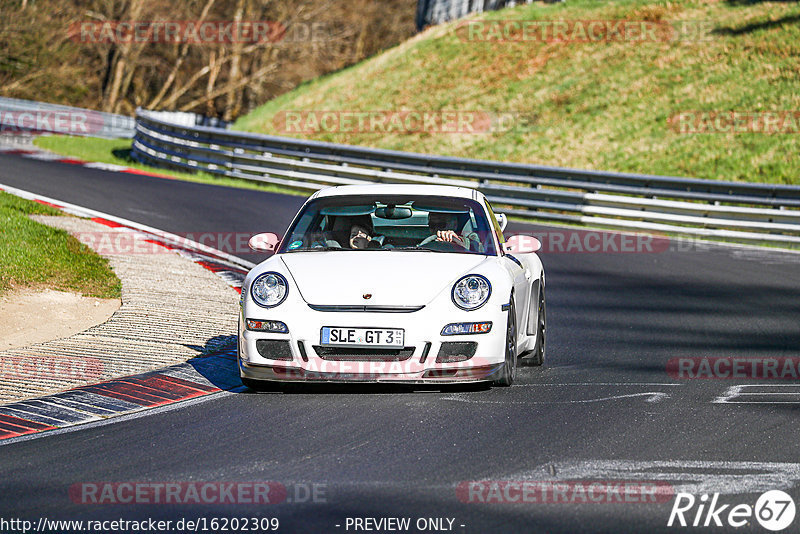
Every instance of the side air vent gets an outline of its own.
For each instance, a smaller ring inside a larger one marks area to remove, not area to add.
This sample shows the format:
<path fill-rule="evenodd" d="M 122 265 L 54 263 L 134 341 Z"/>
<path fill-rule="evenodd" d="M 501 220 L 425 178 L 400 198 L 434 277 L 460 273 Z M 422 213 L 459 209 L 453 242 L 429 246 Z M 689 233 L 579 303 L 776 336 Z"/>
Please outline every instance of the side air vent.
<path fill-rule="evenodd" d="M 289 361 L 293 360 L 289 340 L 256 340 L 256 349 L 261 356 L 268 359 Z"/>
<path fill-rule="evenodd" d="M 468 360 L 474 356 L 477 348 L 477 342 L 445 342 L 441 344 L 439 352 L 436 358 L 436 363 L 453 363 Z"/>

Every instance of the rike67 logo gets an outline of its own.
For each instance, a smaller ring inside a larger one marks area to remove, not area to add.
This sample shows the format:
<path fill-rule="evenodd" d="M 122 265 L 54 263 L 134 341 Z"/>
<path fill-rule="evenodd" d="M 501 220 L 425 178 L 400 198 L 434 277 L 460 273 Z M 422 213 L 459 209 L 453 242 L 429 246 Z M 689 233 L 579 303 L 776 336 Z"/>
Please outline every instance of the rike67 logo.
<path fill-rule="evenodd" d="M 781 490 L 772 490 L 764 493 L 758 498 L 754 506 L 744 503 L 735 505 L 727 504 L 718 504 L 719 493 L 714 493 L 709 502 L 709 495 L 704 494 L 698 500 L 694 495 L 682 492 L 677 494 L 667 525 L 669 527 L 675 526 L 686 527 L 720 527 L 725 526 L 737 528 L 752 524 L 753 519 L 764 528 L 771 531 L 781 531 L 790 526 L 794 520 L 796 512 L 796 506 L 791 496 Z"/>

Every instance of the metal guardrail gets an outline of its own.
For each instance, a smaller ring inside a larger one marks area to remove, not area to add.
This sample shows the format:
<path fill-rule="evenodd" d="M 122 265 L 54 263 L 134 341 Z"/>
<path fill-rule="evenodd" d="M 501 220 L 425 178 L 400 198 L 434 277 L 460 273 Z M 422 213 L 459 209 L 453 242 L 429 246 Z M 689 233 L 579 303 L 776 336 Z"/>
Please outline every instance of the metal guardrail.
<path fill-rule="evenodd" d="M 309 190 L 335 185 L 379 182 L 454 185 L 479 189 L 506 213 L 535 220 L 575 223 L 611 228 L 634 229 L 746 241 L 800 244 L 800 186 L 729 182 L 662 176 L 593 171 L 409 153 L 289 138 L 253 134 L 200 126 L 184 126 L 171 123 L 161 113 L 139 109 L 137 113 L 132 155 L 136 160 L 149 165 L 209 173 Z"/>
<path fill-rule="evenodd" d="M 131 138 L 134 134 L 135 119 L 132 117 L 61 105 L 19 99 L 0 97 L 0 133 L 22 136 L 49 133 L 110 138 Z"/>
<path fill-rule="evenodd" d="M 216 128 L 227 129 L 231 123 L 215 117 L 209 117 L 199 114 L 191 112 L 171 111 L 150 111 L 151 116 L 157 117 L 159 120 L 167 122 L 171 124 L 185 126 L 204 126 Z"/>
<path fill-rule="evenodd" d="M 417 29 L 422 30 L 426 25 L 439 24 L 452 20 L 464 17 L 472 13 L 477 13 L 509 7 L 524 3 L 530 4 L 534 0 L 418 0 L 416 16 Z"/>

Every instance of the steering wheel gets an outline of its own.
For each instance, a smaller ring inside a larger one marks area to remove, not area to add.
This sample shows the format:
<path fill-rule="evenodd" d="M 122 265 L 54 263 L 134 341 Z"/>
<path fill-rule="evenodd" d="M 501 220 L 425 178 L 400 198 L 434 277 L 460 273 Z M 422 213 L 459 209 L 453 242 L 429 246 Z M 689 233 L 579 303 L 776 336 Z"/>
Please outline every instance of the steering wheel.
<path fill-rule="evenodd" d="M 469 252 L 464 247 L 457 243 L 453 242 L 441 241 L 434 240 L 420 246 L 419 248 L 425 248 L 433 250 L 437 250 L 447 252 Z"/>

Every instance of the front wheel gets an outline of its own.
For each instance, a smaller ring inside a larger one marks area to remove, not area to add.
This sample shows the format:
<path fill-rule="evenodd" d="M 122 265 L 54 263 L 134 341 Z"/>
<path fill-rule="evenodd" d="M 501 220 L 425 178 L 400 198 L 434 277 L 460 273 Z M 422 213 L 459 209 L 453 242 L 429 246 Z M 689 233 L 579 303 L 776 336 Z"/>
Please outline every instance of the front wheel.
<path fill-rule="evenodd" d="M 532 366 L 539 366 L 543 365 L 545 359 L 546 337 L 546 306 L 544 286 L 540 284 L 540 294 L 537 317 L 538 317 L 537 323 L 536 344 L 529 361 Z"/>
<path fill-rule="evenodd" d="M 510 307 L 508 315 L 506 334 L 505 353 L 505 360 L 499 376 L 494 382 L 495 386 L 507 387 L 512 385 L 515 377 L 517 360 L 516 347 L 516 317 L 513 296 L 510 300 Z"/>

